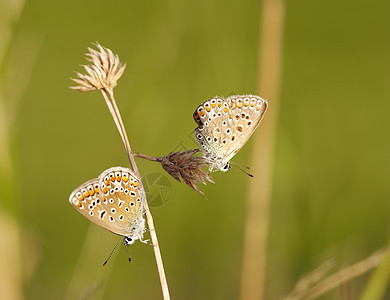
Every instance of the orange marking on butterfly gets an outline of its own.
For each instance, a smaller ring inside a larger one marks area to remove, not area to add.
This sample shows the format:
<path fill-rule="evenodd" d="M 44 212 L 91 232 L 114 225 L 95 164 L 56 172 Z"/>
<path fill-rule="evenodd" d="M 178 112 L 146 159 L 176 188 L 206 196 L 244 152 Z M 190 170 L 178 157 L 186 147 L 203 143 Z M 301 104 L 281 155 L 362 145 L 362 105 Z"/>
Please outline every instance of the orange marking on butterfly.
<path fill-rule="evenodd" d="M 92 190 L 89 191 L 89 195 L 92 196 L 96 193 L 95 192 L 93 188 Z"/>
<path fill-rule="evenodd" d="M 95 191 L 98 195 L 99 193 L 99 188 L 97 187 L 96 186 Z"/>
<path fill-rule="evenodd" d="M 221 103 L 217 103 L 217 105 L 219 108 L 223 105 Z"/>
<path fill-rule="evenodd" d="M 214 108 L 215 108 L 216 104 L 217 103 L 211 103 L 211 107 Z"/>
<path fill-rule="evenodd" d="M 77 202 L 76 206 L 80 208 L 82 205 L 80 202 Z"/>
<path fill-rule="evenodd" d="M 105 183 L 107 185 L 111 184 L 110 183 L 110 179 L 108 178 Z"/>
<path fill-rule="evenodd" d="M 229 113 L 229 118 L 232 119 L 232 115 L 230 114 Z"/>
<path fill-rule="evenodd" d="M 138 182 L 136 180 L 134 183 L 133 181 L 133 186 L 136 187 L 138 186 Z"/>
<path fill-rule="evenodd" d="M 247 106 L 250 104 L 248 102 L 244 102 L 244 106 L 248 107 Z"/>
<path fill-rule="evenodd" d="M 126 182 L 129 180 L 129 177 L 126 175 L 123 176 L 123 181 Z"/>
<path fill-rule="evenodd" d="M 116 179 L 119 183 L 121 180 L 121 176 L 119 174 L 116 178 Z"/>
<path fill-rule="evenodd" d="M 82 194 L 80 192 L 80 196 L 76 197 L 81 201 L 85 199 L 84 198 Z"/>
<path fill-rule="evenodd" d="M 87 190 L 84 194 L 84 197 L 88 197 L 89 196 L 89 192 Z"/>
<path fill-rule="evenodd" d="M 103 192 L 105 195 L 108 191 L 106 187 L 103 188 Z"/>
<path fill-rule="evenodd" d="M 208 112 L 212 111 L 211 110 L 211 108 L 209 107 L 205 107 L 205 110 Z"/>
<path fill-rule="evenodd" d="M 250 105 L 252 107 L 256 106 L 255 105 L 255 102 L 251 102 Z"/>
<path fill-rule="evenodd" d="M 199 114 L 200 116 L 204 116 L 205 114 L 206 113 L 202 110 L 198 112 L 200 113 Z"/>
<path fill-rule="evenodd" d="M 225 113 L 228 112 L 228 108 L 226 107 L 224 107 L 223 110 Z"/>
<path fill-rule="evenodd" d="M 113 183 L 115 180 L 115 176 L 113 176 L 110 178 Z"/>
<path fill-rule="evenodd" d="M 238 108 L 242 108 L 243 106 L 244 105 L 240 102 L 237 102 L 237 106 Z"/>

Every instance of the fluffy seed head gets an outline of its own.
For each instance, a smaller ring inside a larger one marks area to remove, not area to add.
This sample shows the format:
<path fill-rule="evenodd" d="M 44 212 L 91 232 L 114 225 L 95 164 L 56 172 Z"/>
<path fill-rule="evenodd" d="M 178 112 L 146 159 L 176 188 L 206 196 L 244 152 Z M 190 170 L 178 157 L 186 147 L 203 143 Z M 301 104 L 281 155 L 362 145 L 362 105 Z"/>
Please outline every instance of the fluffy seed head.
<path fill-rule="evenodd" d="M 194 156 L 195 153 L 199 152 L 199 149 L 190 149 L 183 152 L 179 151 L 165 155 L 161 160 L 162 167 L 175 179 L 180 182 L 180 176 L 185 183 L 201 195 L 204 196 L 203 192 L 200 191 L 197 185 L 199 183 L 206 184 L 206 180 L 207 181 L 214 183 L 214 182 L 207 172 L 206 172 L 201 168 L 208 166 L 203 157 Z"/>
<path fill-rule="evenodd" d="M 104 89 L 111 92 L 117 84 L 117 80 L 120 78 L 124 71 L 126 64 L 122 65 L 119 60 L 119 56 L 114 54 L 110 49 L 103 47 L 98 43 L 93 44 L 98 48 L 98 51 L 91 48 L 88 48 L 89 53 L 86 54 L 86 60 L 92 63 L 89 65 L 83 65 L 83 66 L 87 74 L 82 74 L 76 71 L 77 79 L 70 78 L 79 85 L 70 88 L 85 92 L 97 89 Z"/>

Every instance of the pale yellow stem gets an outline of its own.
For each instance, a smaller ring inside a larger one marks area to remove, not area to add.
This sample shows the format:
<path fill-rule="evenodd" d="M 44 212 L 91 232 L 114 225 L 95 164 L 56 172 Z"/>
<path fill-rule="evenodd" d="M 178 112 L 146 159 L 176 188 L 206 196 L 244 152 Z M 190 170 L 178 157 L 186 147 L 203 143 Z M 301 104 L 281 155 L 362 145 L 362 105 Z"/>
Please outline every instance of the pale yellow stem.
<path fill-rule="evenodd" d="M 258 82 L 258 94 L 267 99 L 269 103 L 268 109 L 263 120 L 254 137 L 251 164 L 251 172 L 256 175 L 250 182 L 247 206 L 247 212 L 244 236 L 244 250 L 243 254 L 240 299 L 246 300 L 264 298 L 264 287 L 266 264 L 269 215 L 269 204 L 271 197 L 274 138 L 277 119 L 281 66 L 284 14 L 284 5 L 283 0 L 262 0 L 261 37 L 259 41 Z"/>
<path fill-rule="evenodd" d="M 155 256 L 161 286 L 164 300 L 170 299 L 170 295 L 164 269 L 160 250 L 156 233 L 154 226 L 153 219 L 151 214 L 146 200 L 146 196 L 142 182 L 140 179 L 140 190 L 142 195 L 144 206 L 145 213 L 148 226 Z M 120 134 L 126 150 L 130 163 L 131 167 L 138 177 L 141 178 L 139 171 L 135 162 L 134 155 L 131 149 L 124 125 L 123 124 L 121 116 L 116 104 L 112 89 L 109 91 L 103 89 L 102 93 L 116 125 Z"/>

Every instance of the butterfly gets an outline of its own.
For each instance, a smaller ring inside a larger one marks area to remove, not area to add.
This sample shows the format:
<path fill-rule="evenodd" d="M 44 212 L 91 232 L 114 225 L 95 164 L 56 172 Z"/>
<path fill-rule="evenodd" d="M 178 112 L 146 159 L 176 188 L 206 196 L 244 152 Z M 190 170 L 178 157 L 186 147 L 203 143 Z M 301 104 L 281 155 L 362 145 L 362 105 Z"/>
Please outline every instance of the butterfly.
<path fill-rule="evenodd" d="M 82 214 L 91 221 L 109 231 L 113 233 L 124 237 L 124 242 L 126 246 L 132 244 L 138 239 L 142 242 L 147 243 L 143 239 L 143 234 L 145 231 L 145 224 L 143 204 L 139 189 L 139 182 L 140 180 L 132 170 L 122 167 L 113 167 L 102 172 L 98 178 L 90 180 L 81 185 L 72 192 L 69 198 L 70 203 Z"/>
<path fill-rule="evenodd" d="M 215 97 L 206 101 L 195 110 L 193 117 L 198 126 L 194 131 L 195 137 L 199 145 L 202 155 L 209 163 L 210 171 L 219 170 L 225 172 L 230 169 L 230 160 L 244 145 L 256 129 L 265 114 L 268 104 L 267 100 L 255 95 L 235 95 L 227 98 L 226 100 L 220 97 Z"/>

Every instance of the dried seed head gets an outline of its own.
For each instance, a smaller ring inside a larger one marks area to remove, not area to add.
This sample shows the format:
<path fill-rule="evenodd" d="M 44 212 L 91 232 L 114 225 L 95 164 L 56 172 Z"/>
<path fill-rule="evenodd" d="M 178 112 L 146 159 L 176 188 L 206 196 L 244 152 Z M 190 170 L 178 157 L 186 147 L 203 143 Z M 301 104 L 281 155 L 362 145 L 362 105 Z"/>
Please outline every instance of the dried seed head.
<path fill-rule="evenodd" d="M 91 91 L 97 89 L 104 89 L 108 91 L 112 90 L 117 85 L 117 81 L 123 73 L 126 66 L 126 64 L 122 65 L 119 60 L 118 55 L 114 55 L 110 49 L 103 47 L 98 43 L 93 44 L 98 48 L 99 51 L 89 48 L 88 49 L 89 53 L 86 54 L 86 60 L 92 63 L 91 65 L 85 65 L 83 66 L 87 74 L 83 74 L 76 72 L 78 79 L 70 78 L 79 85 L 70 88 L 72 89 L 76 89 L 82 92 Z"/>
<path fill-rule="evenodd" d="M 180 182 L 180 176 L 183 180 L 183 181 L 201 195 L 204 196 L 203 192 L 200 191 L 197 185 L 199 183 L 206 184 L 206 180 L 207 181 L 214 183 L 211 177 L 201 168 L 208 166 L 203 157 L 194 156 L 195 153 L 199 152 L 199 149 L 190 149 L 183 152 L 179 151 L 165 155 L 161 160 L 162 167 L 175 179 Z"/>

